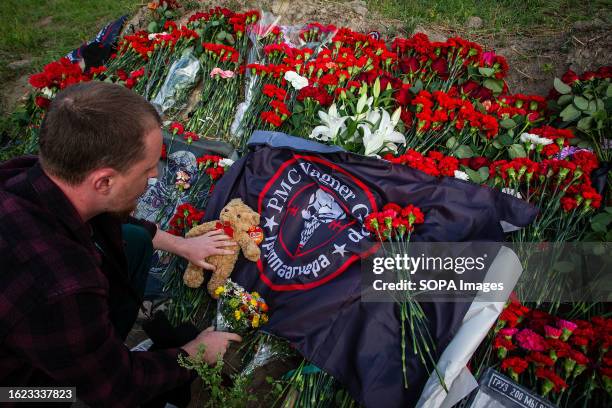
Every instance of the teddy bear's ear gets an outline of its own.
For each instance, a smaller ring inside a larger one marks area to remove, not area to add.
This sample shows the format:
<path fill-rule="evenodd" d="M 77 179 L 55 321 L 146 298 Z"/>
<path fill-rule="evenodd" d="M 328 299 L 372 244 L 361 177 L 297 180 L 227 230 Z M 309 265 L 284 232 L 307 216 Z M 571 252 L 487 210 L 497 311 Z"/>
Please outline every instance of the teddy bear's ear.
<path fill-rule="evenodd" d="M 259 225 L 260 221 L 260 215 L 256 213 L 255 213 L 251 215 L 252 222 L 251 220 L 252 225 Z"/>

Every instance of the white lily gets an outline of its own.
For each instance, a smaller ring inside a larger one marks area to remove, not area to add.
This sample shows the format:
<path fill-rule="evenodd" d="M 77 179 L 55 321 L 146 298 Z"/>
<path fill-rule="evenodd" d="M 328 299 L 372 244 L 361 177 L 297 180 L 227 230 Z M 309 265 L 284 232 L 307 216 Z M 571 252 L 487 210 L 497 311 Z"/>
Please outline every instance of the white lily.
<path fill-rule="evenodd" d="M 366 93 L 363 93 L 359 99 L 357 103 L 356 110 L 356 115 L 354 118 L 355 122 L 365 118 L 369 113 L 371 111 L 371 107 L 373 102 L 373 97 L 368 98 Z M 367 110 L 363 109 L 367 106 Z"/>
<path fill-rule="evenodd" d="M 384 149 L 396 152 L 397 148 L 396 144 L 406 144 L 405 136 L 401 133 L 394 130 L 400 118 L 401 108 L 398 108 L 391 117 L 385 109 L 380 109 L 380 120 L 374 124 L 375 129 L 373 132 L 366 126 L 361 127 L 364 131 L 363 142 L 365 149 L 365 155 L 368 156 L 375 155 Z"/>
<path fill-rule="evenodd" d="M 322 125 L 316 126 L 310 133 L 309 137 L 318 140 L 326 142 L 334 139 L 340 133 L 345 130 L 344 122 L 350 117 L 346 116 L 340 116 L 335 103 L 330 106 L 328 113 L 322 110 L 317 113 L 321 121 Z"/>

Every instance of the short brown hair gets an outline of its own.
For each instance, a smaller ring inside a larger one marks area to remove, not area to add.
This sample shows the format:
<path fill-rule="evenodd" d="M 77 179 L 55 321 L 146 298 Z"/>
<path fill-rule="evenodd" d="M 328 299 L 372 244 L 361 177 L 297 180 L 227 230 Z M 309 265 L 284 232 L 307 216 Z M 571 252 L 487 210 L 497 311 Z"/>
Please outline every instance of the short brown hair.
<path fill-rule="evenodd" d="M 97 81 L 92 81 L 73 85 L 60 92 L 52 102 L 40 128 L 39 142 L 41 163 L 44 169 L 53 175 L 71 184 L 80 184 L 92 170 L 103 167 L 110 167 L 122 172 L 144 157 L 144 134 L 161 124 L 161 119 L 154 107 L 141 96 L 120 85 Z"/>

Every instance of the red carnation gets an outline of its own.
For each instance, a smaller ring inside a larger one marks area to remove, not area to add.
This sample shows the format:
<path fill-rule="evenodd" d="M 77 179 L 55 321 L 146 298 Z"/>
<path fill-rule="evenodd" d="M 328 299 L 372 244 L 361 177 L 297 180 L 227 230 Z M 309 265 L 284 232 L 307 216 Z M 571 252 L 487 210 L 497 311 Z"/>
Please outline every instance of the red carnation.
<path fill-rule="evenodd" d="M 553 359 L 539 352 L 531 352 L 526 357 L 527 361 L 534 363 L 537 366 L 547 366 L 552 367 L 555 363 Z"/>
<path fill-rule="evenodd" d="M 50 84 L 50 79 L 45 72 L 40 73 L 34 74 L 29 77 L 29 83 L 35 88 L 41 88 L 48 87 Z"/>
<path fill-rule="evenodd" d="M 474 170 L 477 170 L 481 168 L 489 165 L 490 163 L 489 159 L 485 157 L 476 157 L 469 159 L 469 167 Z"/>
<path fill-rule="evenodd" d="M 196 133 L 188 131 L 186 131 L 183 133 L 183 137 L 189 144 L 195 141 L 199 141 L 199 137 Z"/>
<path fill-rule="evenodd" d="M 557 393 L 568 387 L 565 381 L 554 372 L 552 370 L 541 367 L 536 369 L 536 376 L 544 381 L 542 385 L 542 395 L 545 396 L 552 390 Z"/>
<path fill-rule="evenodd" d="M 507 371 L 514 380 L 518 382 L 518 376 L 524 372 L 528 367 L 528 363 L 524 359 L 517 357 L 510 357 L 512 358 L 507 358 L 503 360 L 501 365 L 501 369 Z"/>
<path fill-rule="evenodd" d="M 172 134 L 177 135 L 182 135 L 184 132 L 184 126 L 181 124 L 177 122 L 173 122 L 170 126 L 169 129 Z"/>
<path fill-rule="evenodd" d="M 265 122 L 269 123 L 276 127 L 277 127 L 281 126 L 282 122 L 282 118 L 273 111 L 265 111 L 261 113 L 261 119 Z"/>
<path fill-rule="evenodd" d="M 568 70 L 562 77 L 561 79 L 564 83 L 572 85 L 570 84 L 572 84 L 579 81 L 578 75 L 573 71 L 572 70 Z"/>

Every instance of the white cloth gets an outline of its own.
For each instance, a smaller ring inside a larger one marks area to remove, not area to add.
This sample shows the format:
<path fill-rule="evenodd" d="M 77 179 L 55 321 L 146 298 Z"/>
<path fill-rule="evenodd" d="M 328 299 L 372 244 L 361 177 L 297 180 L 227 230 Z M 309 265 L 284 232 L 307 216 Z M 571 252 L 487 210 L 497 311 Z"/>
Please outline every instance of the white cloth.
<path fill-rule="evenodd" d="M 434 408 L 450 407 L 466 396 L 477 387 L 477 382 L 466 366 L 475 351 L 485 337 L 503 309 L 504 305 L 522 272 L 521 262 L 515 253 L 507 247 L 502 247 L 487 272 L 485 282 L 504 282 L 504 291 L 495 295 L 495 301 L 487 299 L 487 294 L 480 293 L 476 296 L 467 312 L 457 333 L 442 354 L 438 362 L 438 369 L 449 391 L 448 395 L 434 372 L 430 376 L 417 403 L 417 407 Z"/>

